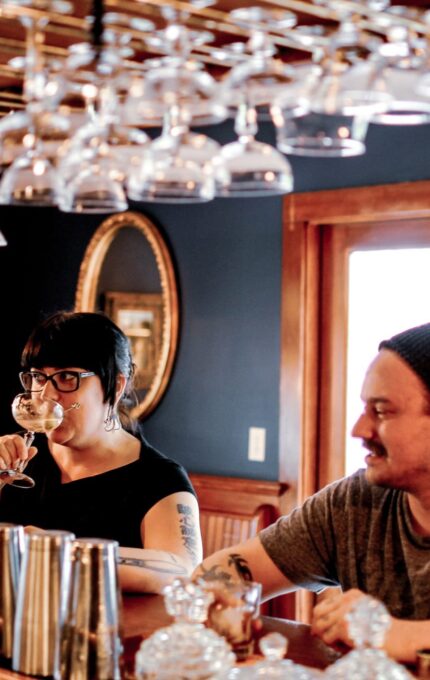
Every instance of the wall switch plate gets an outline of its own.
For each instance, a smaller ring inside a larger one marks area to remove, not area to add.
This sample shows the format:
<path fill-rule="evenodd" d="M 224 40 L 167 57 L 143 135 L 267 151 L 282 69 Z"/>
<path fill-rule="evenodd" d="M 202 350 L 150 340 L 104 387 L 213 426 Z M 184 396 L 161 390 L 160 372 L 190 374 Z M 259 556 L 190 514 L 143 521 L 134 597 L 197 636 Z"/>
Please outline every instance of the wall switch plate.
<path fill-rule="evenodd" d="M 266 437 L 266 429 L 258 427 L 249 427 L 248 450 L 248 459 L 252 461 L 263 462 L 265 459 Z"/>

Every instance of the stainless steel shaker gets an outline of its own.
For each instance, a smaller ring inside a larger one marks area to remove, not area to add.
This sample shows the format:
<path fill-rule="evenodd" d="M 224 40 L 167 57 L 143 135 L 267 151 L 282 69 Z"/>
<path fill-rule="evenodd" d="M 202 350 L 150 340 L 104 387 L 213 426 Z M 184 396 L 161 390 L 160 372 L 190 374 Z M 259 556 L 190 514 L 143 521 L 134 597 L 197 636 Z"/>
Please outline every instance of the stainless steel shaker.
<path fill-rule="evenodd" d="M 117 568 L 118 543 L 112 540 L 92 538 L 94 539 L 79 539 L 74 541 L 70 609 L 63 654 L 62 677 L 68 680 L 119 680 L 121 676 L 122 652 L 122 627 L 121 604 Z"/>
<path fill-rule="evenodd" d="M 48 531 L 37 530 L 26 535 L 24 555 L 20 574 L 14 630 L 12 669 L 27 674 L 60 679 L 61 640 L 66 619 L 70 585 L 71 561 L 71 551 L 74 535 L 69 532 L 52 530 Z"/>
<path fill-rule="evenodd" d="M 0 523 L 0 657 L 9 661 L 12 657 L 13 631 L 20 566 L 24 547 L 24 530 L 23 526 L 6 523 Z"/>

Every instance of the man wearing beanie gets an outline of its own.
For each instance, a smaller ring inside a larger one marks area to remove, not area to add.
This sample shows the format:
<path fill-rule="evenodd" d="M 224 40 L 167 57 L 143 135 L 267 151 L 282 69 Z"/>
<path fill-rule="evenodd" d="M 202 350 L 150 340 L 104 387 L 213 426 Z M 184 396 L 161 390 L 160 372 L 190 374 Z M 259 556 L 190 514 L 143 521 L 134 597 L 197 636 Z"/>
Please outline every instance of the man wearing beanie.
<path fill-rule="evenodd" d="M 328 587 L 340 586 L 341 592 L 323 599 L 314 609 L 313 631 L 329 644 L 338 641 L 349 643 L 346 615 L 365 594 L 383 601 L 391 616 L 391 625 L 385 639 L 385 651 L 401 661 L 415 661 L 417 649 L 430 647 L 430 323 L 400 333 L 380 343 L 379 351 L 366 373 L 361 394 L 364 408 L 353 428 L 352 435 L 363 440 L 366 468 L 329 485 L 306 500 L 301 506 L 260 532 L 257 537 L 209 556 L 195 571 L 195 576 L 213 578 L 215 573 L 224 579 L 252 578 L 262 583 L 264 599 L 302 587 L 317 593 Z"/>

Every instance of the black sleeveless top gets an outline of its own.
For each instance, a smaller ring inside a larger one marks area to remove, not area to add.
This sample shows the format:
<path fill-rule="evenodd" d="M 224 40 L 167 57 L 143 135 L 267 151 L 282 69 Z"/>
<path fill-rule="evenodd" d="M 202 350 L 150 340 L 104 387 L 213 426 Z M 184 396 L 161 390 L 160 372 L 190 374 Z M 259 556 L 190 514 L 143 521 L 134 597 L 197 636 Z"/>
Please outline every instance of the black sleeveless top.
<path fill-rule="evenodd" d="M 127 547 L 142 547 L 140 528 L 141 522 L 148 510 L 159 501 L 172 493 L 186 491 L 196 495 L 184 467 L 152 448 L 138 432 L 141 447 L 140 456 L 137 461 L 97 475 L 62 484 L 60 470 L 49 452 L 46 439 L 42 436 L 35 443 L 39 453 L 28 463 L 25 472 L 36 481 L 35 488 L 24 489 L 7 485 L 2 489 L 0 497 L 0 521 L 26 525 L 34 525 L 44 529 L 59 529 L 71 531 L 78 537 L 92 537 L 112 539 Z"/>

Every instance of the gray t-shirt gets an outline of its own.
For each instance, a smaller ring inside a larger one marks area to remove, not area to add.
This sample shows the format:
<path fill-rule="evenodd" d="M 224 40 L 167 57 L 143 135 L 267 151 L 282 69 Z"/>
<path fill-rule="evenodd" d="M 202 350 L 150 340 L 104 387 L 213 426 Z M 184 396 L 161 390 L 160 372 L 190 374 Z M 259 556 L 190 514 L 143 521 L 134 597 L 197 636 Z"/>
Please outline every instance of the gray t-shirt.
<path fill-rule="evenodd" d="M 305 501 L 301 507 L 295 509 L 259 534 L 263 546 L 272 560 L 288 579 L 298 586 L 317 592 L 328 586 L 340 585 L 343 590 L 357 588 L 383 601 L 393 616 L 417 620 L 430 618 L 430 537 L 418 536 L 413 529 L 407 496 L 404 492 L 368 484 L 363 469 L 352 475 L 329 485 Z"/>

